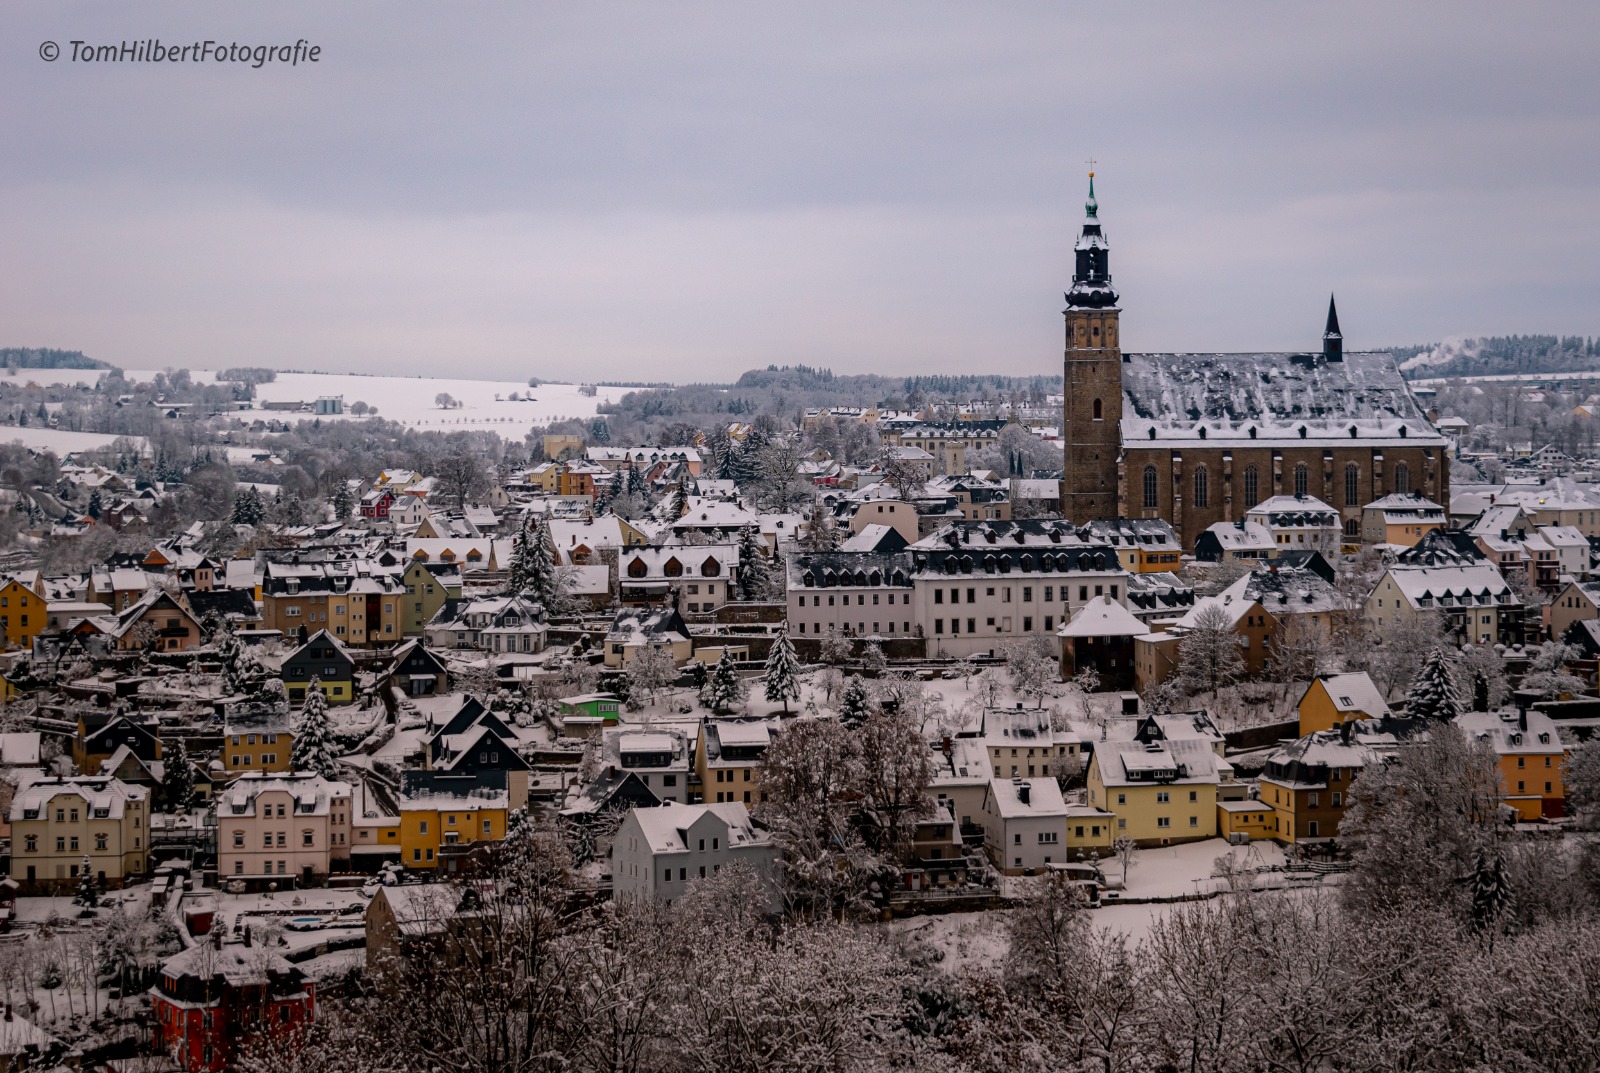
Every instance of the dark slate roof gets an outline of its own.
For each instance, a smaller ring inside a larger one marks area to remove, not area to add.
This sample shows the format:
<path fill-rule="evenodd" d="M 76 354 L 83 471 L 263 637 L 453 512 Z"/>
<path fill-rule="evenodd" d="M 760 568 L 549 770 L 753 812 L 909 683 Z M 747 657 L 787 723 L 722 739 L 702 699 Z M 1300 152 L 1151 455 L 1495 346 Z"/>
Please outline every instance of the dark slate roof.
<path fill-rule="evenodd" d="M 1155 443 L 1170 446 L 1204 441 L 1214 446 L 1253 446 L 1349 443 L 1353 436 L 1363 446 L 1445 446 L 1447 440 L 1435 430 L 1413 398 L 1391 355 L 1384 353 L 1352 353 L 1333 363 L 1317 355 L 1281 353 L 1231 354 L 1162 354 L 1125 354 L 1122 369 L 1124 408 L 1120 430 L 1124 447 L 1149 446 L 1153 430 Z"/>

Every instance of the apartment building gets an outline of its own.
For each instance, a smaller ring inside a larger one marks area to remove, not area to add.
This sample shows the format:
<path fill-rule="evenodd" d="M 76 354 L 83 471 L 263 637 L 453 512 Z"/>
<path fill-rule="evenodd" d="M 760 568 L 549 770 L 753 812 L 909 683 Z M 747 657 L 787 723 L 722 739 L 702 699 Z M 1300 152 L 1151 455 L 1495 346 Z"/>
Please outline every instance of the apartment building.
<path fill-rule="evenodd" d="M 272 774 L 253 772 L 242 775 L 216 797 L 218 873 L 222 880 L 239 879 L 258 885 L 271 881 L 284 885 L 314 886 L 323 884 L 330 872 L 347 870 L 351 852 L 351 785 L 345 782 L 328 780 L 311 773 Z"/>
<path fill-rule="evenodd" d="M 148 873 L 148 835 L 149 791 L 109 777 L 40 778 L 17 790 L 11 802 L 11 875 L 23 894 L 67 894 L 77 889 L 85 863 L 104 889 L 115 889 Z"/>

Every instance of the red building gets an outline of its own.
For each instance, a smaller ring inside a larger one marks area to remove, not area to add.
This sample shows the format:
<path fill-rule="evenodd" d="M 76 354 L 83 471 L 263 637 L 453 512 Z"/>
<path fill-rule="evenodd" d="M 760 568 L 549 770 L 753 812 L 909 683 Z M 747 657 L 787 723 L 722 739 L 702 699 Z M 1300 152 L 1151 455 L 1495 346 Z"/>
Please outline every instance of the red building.
<path fill-rule="evenodd" d="M 262 1033 L 289 1034 L 314 1020 L 314 985 L 302 972 L 276 953 L 249 941 L 248 930 L 244 942 L 222 942 L 220 930 L 162 964 L 160 983 L 151 990 L 155 1048 L 171 1055 L 181 1068 L 192 1073 L 210 1073 L 233 1067 L 239 1054 Z"/>
<path fill-rule="evenodd" d="M 362 517 L 371 520 L 386 520 L 389 516 L 390 511 L 395 499 L 394 493 L 386 489 L 376 489 L 366 493 L 362 499 L 360 508 Z"/>

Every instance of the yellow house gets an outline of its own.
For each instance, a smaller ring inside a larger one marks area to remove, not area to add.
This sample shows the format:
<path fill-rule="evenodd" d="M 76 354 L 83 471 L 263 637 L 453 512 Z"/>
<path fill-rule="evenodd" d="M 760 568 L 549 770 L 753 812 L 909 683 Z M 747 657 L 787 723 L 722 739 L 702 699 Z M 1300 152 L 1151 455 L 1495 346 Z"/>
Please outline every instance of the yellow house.
<path fill-rule="evenodd" d="M 1273 821 L 1274 810 L 1268 805 L 1258 800 L 1223 800 L 1217 802 L 1218 836 L 1233 841 L 1238 836 L 1244 836 L 1253 841 L 1273 838 Z"/>
<path fill-rule="evenodd" d="M 461 569 L 455 565 L 431 564 L 413 558 L 402 576 L 402 583 L 406 591 L 400 629 L 405 637 L 421 636 L 425 625 L 449 598 L 461 598 Z"/>
<path fill-rule="evenodd" d="M 1460 715 L 1455 722 L 1468 737 L 1488 742 L 1497 753 L 1503 803 L 1516 809 L 1521 821 L 1559 818 L 1565 815 L 1565 791 L 1563 779 L 1566 752 L 1553 721 L 1543 712 L 1531 710 L 1494 713 L 1473 712 Z"/>
<path fill-rule="evenodd" d="M 42 577 L 38 570 L 28 570 L 6 577 L 0 588 L 0 631 L 3 635 L 5 648 L 31 648 L 34 639 L 47 626 L 47 605 Z"/>
<path fill-rule="evenodd" d="M 400 800 L 399 829 L 402 865 L 410 869 L 444 869 L 452 872 L 460 858 L 474 847 L 504 840 L 509 800 L 503 791 L 476 791 L 472 796 L 462 797 L 440 794 L 430 794 Z"/>
<path fill-rule="evenodd" d="M 1365 671 L 1344 674 L 1320 675 L 1313 680 L 1298 704 L 1300 737 L 1318 731 L 1331 730 L 1350 720 L 1386 718 L 1391 713 L 1381 693 Z"/>
<path fill-rule="evenodd" d="M 1067 809 L 1067 858 L 1074 861 L 1081 856 L 1101 857 L 1110 855 L 1116 835 L 1116 817 L 1113 813 L 1087 805 L 1068 804 Z"/>
<path fill-rule="evenodd" d="M 10 812 L 12 845 L 11 874 L 23 894 L 69 894 L 78 886 L 84 861 L 104 889 L 118 888 L 148 872 L 148 790 L 108 777 L 41 778 L 15 791 Z"/>
<path fill-rule="evenodd" d="M 1211 742 L 1201 737 L 1148 742 L 1122 741 L 1096 743 L 1088 774 L 1088 804 L 1115 814 L 1115 838 L 1129 837 L 1142 846 L 1158 846 L 1217 837 L 1217 788 L 1225 773 L 1231 780 L 1231 768 L 1214 753 Z"/>
<path fill-rule="evenodd" d="M 240 710 L 224 720 L 222 758 L 226 778 L 231 778 L 248 771 L 279 773 L 291 771 L 291 758 L 293 739 L 289 714 L 264 707 L 260 709 Z"/>
<path fill-rule="evenodd" d="M 695 762 L 701 789 L 701 800 L 708 803 L 741 803 L 752 806 L 766 799 L 760 788 L 760 762 L 771 740 L 771 726 L 762 722 L 741 722 L 708 720 L 701 723 Z"/>
<path fill-rule="evenodd" d="M 1173 527 L 1166 521 L 1154 518 L 1142 519 L 1091 520 L 1086 526 L 1097 540 L 1108 543 L 1115 549 L 1122 567 L 1131 573 L 1176 572 L 1181 568 L 1182 545 Z"/>
<path fill-rule="evenodd" d="M 1368 761 L 1368 752 L 1350 728 L 1360 725 L 1352 720 L 1341 730 L 1324 730 L 1311 733 L 1276 749 L 1268 757 L 1258 782 L 1260 802 L 1272 809 L 1270 837 L 1283 844 L 1324 843 L 1334 839 L 1350 802 L 1350 789 Z"/>
<path fill-rule="evenodd" d="M 1371 502 L 1362 509 L 1361 531 L 1362 541 L 1367 544 L 1386 544 L 1412 548 L 1430 531 L 1444 528 L 1447 522 L 1445 508 L 1417 493 L 1394 493 Z"/>

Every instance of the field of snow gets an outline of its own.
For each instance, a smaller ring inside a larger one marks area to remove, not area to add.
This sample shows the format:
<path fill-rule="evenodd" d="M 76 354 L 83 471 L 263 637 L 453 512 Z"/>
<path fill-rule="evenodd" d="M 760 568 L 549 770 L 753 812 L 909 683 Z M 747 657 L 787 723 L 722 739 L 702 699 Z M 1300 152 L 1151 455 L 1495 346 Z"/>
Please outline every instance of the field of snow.
<path fill-rule="evenodd" d="M 312 401 L 321 396 L 343 396 L 346 409 L 359 400 L 377 408 L 378 415 L 414 428 L 439 431 L 492 430 L 510 439 L 520 439 L 531 427 L 569 418 L 589 420 L 608 396 L 604 390 L 594 398 L 579 394 L 579 384 L 546 384 L 530 390 L 525 382 L 321 373 L 284 373 L 271 383 L 257 385 L 257 402 Z M 190 370 L 190 377 L 197 383 L 215 382 L 216 370 Z M 129 380 L 148 381 L 158 370 L 127 370 Z M 449 395 L 462 405 L 444 410 L 434 402 L 441 393 Z M 510 394 L 535 396 L 533 401 L 509 401 Z"/>
<path fill-rule="evenodd" d="M 91 450 L 109 446 L 120 437 L 107 434 L 61 430 L 40 426 L 8 426 L 0 429 L 0 443 L 18 443 L 34 449 L 52 451 L 61 456 L 74 452 Z M 143 437 L 129 437 L 143 445 Z"/>

